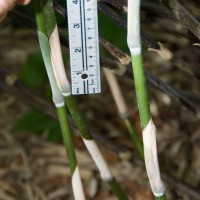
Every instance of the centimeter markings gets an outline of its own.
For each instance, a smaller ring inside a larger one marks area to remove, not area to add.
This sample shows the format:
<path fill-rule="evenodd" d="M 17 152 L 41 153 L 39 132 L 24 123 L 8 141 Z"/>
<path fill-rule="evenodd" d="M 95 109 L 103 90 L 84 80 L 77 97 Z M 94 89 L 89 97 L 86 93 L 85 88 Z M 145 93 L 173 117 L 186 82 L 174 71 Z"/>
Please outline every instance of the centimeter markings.
<path fill-rule="evenodd" d="M 98 29 L 97 6 L 97 0 L 67 0 L 68 22 L 69 37 L 70 47 L 70 54 L 71 74 L 72 90 L 72 94 L 76 95 L 81 94 L 85 94 L 98 93 L 101 91 L 100 80 L 100 75 L 99 52 Z"/>

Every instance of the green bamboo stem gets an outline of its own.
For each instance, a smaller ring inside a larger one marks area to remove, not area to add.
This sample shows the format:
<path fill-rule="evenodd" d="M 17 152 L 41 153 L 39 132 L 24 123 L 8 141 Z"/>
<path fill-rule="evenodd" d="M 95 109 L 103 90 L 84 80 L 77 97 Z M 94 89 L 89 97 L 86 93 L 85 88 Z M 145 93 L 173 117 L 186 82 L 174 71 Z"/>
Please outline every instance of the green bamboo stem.
<path fill-rule="evenodd" d="M 166 200 L 166 198 L 164 194 L 163 196 L 159 197 L 154 197 L 155 200 Z"/>
<path fill-rule="evenodd" d="M 77 164 L 77 160 L 75 152 L 75 149 L 73 143 L 72 135 L 69 124 L 66 111 L 65 106 L 62 106 L 57 108 L 57 112 L 61 129 L 63 140 L 66 150 L 68 156 L 70 169 L 71 174 L 72 176 L 76 168 Z"/>
<path fill-rule="evenodd" d="M 133 72 L 134 76 L 135 89 L 136 93 L 138 106 L 140 119 L 141 124 L 143 131 L 151 119 L 151 115 L 149 101 L 147 86 L 146 81 L 142 59 L 142 55 L 140 54 L 138 55 L 131 55 L 132 59 Z M 166 200 L 165 195 L 158 197 L 154 195 L 154 199 L 157 200 Z"/>
<path fill-rule="evenodd" d="M 138 152 L 139 152 L 140 157 L 144 159 L 144 149 L 140 139 L 137 134 L 131 119 L 130 120 L 129 112 L 124 99 L 123 96 L 122 91 L 121 93 L 120 87 L 115 76 L 111 71 L 111 70 L 104 69 L 104 73 L 108 83 L 111 89 L 111 91 L 117 107 L 119 115 L 124 121 L 127 127 Z M 137 60 L 137 66 L 142 66 L 137 72 L 139 71 L 139 75 L 142 76 L 144 76 L 143 71 L 142 72 L 143 66 L 141 65 L 142 60 L 140 59 L 138 59 Z M 145 87 L 145 80 L 143 79 L 141 84 L 141 80 L 136 83 L 139 83 L 139 87 L 145 88 L 145 91 L 147 91 Z M 143 98 L 148 97 L 147 93 L 140 94 L 139 92 L 139 98 L 141 98 L 140 100 Z M 147 121 L 148 119 L 145 114 L 142 119 Z M 138 56 L 133 55 L 134 58 L 139 58 L 137 57 L 142 55 L 141 54 L 137 55 Z M 147 108 L 149 108 L 149 106 L 147 102 L 146 103 Z M 144 125 L 146 128 L 147 123 L 145 123 Z M 142 100 L 143 104 L 146 101 Z M 139 64 L 138 61 L 138 60 L 139 60 Z"/>
<path fill-rule="evenodd" d="M 75 99 L 74 96 L 70 95 L 70 96 L 65 97 L 65 101 L 69 110 L 69 111 L 77 126 L 80 132 L 84 142 L 85 141 L 86 141 L 95 142 L 82 115 L 79 109 Z M 104 178 L 104 174 L 101 174 L 103 180 L 107 182 L 110 186 L 112 190 L 118 198 L 120 200 L 128 200 L 128 198 L 126 194 L 123 190 L 120 185 L 112 175 L 110 171 L 109 173 L 110 173 L 109 177 Z M 98 148 L 98 153 L 97 152 L 96 156 L 100 157 L 99 156 L 103 158 L 102 154 Z M 91 151 L 90 150 L 87 145 L 87 142 L 85 144 L 89 151 Z M 106 164 L 104 160 L 104 165 L 106 165 L 107 170 L 109 170 Z M 98 167 L 99 164 L 96 163 L 97 167 Z M 101 170 L 99 167 L 99 171 L 101 172 Z M 96 160 L 93 157 L 94 161 Z M 99 148 L 97 146 L 95 147 Z"/>
<path fill-rule="evenodd" d="M 72 133 L 70 128 L 66 110 L 64 105 L 63 107 L 57 107 L 57 112 L 60 125 L 62 134 L 63 140 L 68 158 L 69 160 L 70 173 L 72 177 L 72 187 L 75 199 L 78 200 L 85 200 L 85 197 L 81 180 L 77 163 L 77 160 L 74 146 L 73 142 L 73 138 Z"/>
<path fill-rule="evenodd" d="M 118 196 L 119 200 L 128 200 L 128 197 L 127 196 L 122 189 L 114 177 L 112 180 L 108 182 L 108 183 L 112 189 L 114 193 Z"/>
<path fill-rule="evenodd" d="M 61 129 L 63 140 L 68 158 L 69 160 L 70 173 L 72 177 L 72 186 L 75 199 L 76 200 L 85 200 L 85 198 L 82 184 L 81 180 L 77 163 L 77 160 L 75 152 L 75 148 L 73 142 L 73 138 L 72 133 L 70 128 L 66 110 L 65 106 L 61 106 L 63 107 L 57 107 L 57 112 Z"/>
<path fill-rule="evenodd" d="M 57 107 L 57 112 L 62 134 L 64 144 L 67 155 L 69 162 L 70 173 L 72 177 L 72 187 L 74 195 L 75 200 L 85 200 L 85 197 L 81 180 L 75 152 L 75 148 L 73 142 L 73 138 L 72 133 L 70 128 L 66 110 L 65 106 L 60 106 L 62 107 Z"/>
<path fill-rule="evenodd" d="M 93 138 L 89 131 L 85 121 L 78 107 L 76 100 L 74 96 L 70 95 L 70 96 L 65 97 L 65 101 L 68 109 L 80 132 L 82 137 L 85 139 L 90 140 L 94 139 Z"/>
<path fill-rule="evenodd" d="M 156 137 L 156 129 L 151 117 L 149 101 L 146 79 L 144 71 L 142 56 L 141 49 L 140 23 L 140 6 L 141 0 L 128 0 L 128 35 L 127 40 L 128 44 L 131 54 L 133 71 L 135 87 L 136 94 L 139 112 L 140 118 L 141 126 L 143 130 L 143 136 L 144 152 L 145 164 L 152 191 L 155 199 L 166 199 L 164 194 L 165 188 L 163 184 L 162 180 L 160 176 L 160 172 L 157 154 Z"/>
<path fill-rule="evenodd" d="M 143 64 L 142 60 L 142 56 L 141 54 L 139 55 L 132 55 L 133 70 L 135 87 L 136 93 L 140 119 L 142 128 L 143 129 L 145 128 L 151 118 L 148 93 L 146 81 Z"/>

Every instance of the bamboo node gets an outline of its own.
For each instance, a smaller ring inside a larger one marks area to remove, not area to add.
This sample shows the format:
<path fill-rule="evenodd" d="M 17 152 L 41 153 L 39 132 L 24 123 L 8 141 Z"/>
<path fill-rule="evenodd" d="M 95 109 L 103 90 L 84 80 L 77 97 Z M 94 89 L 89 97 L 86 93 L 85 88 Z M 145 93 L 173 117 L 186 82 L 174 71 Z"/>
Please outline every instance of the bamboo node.
<path fill-rule="evenodd" d="M 63 91 L 65 92 L 62 92 L 62 95 L 65 97 L 71 96 L 71 91 L 67 92 Z"/>
<path fill-rule="evenodd" d="M 55 103 L 56 108 L 60 108 L 64 106 L 65 104 L 64 100 L 63 102 L 57 103 Z"/>

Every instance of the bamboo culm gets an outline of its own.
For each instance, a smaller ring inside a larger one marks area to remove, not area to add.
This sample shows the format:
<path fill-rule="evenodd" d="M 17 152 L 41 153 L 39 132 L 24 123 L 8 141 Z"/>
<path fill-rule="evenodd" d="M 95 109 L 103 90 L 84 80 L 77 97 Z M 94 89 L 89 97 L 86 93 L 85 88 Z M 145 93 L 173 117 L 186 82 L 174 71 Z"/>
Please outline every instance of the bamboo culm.
<path fill-rule="evenodd" d="M 72 185 L 74 196 L 76 200 L 85 200 L 85 197 L 81 180 L 78 166 L 74 147 L 73 143 L 72 134 L 70 129 L 66 111 L 65 108 L 65 104 L 63 96 L 59 88 L 58 87 L 55 76 L 54 77 L 53 65 L 58 64 L 54 62 L 53 61 L 52 57 L 54 57 L 53 53 L 54 53 L 50 47 L 49 41 L 49 37 L 51 33 L 47 22 L 46 19 L 45 13 L 49 12 L 48 6 L 51 6 L 51 4 L 53 2 L 40 0 L 35 0 L 36 19 L 38 36 L 41 50 L 46 69 L 51 87 L 52 93 L 53 101 L 56 107 L 62 134 L 64 143 L 68 157 L 70 165 L 70 170 L 72 178 Z"/>
<path fill-rule="evenodd" d="M 156 138 L 156 129 L 151 117 L 149 102 L 147 87 L 144 70 L 142 58 L 141 48 L 140 25 L 140 0 L 128 0 L 128 35 L 127 40 L 128 44 L 131 54 L 132 62 L 134 77 L 135 88 L 140 118 L 141 124 L 143 131 L 143 140 L 144 152 L 145 164 L 152 191 L 155 199 L 159 198 L 160 200 L 164 200 L 165 198 L 164 194 L 165 188 L 160 175 L 160 171 L 159 166 L 157 153 Z"/>

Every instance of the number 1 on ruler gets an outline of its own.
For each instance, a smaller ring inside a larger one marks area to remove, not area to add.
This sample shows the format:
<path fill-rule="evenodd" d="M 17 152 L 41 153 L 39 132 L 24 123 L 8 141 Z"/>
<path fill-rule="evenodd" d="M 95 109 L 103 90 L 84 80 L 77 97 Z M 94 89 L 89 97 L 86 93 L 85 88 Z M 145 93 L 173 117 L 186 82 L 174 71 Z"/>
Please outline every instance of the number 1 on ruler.
<path fill-rule="evenodd" d="M 71 74 L 72 90 L 72 94 L 76 95 L 81 94 L 85 94 L 98 93 L 101 91 L 100 80 L 100 75 L 99 52 L 98 27 L 97 4 L 97 0 L 67 0 L 68 22 L 69 37 L 70 49 L 70 56 Z"/>

